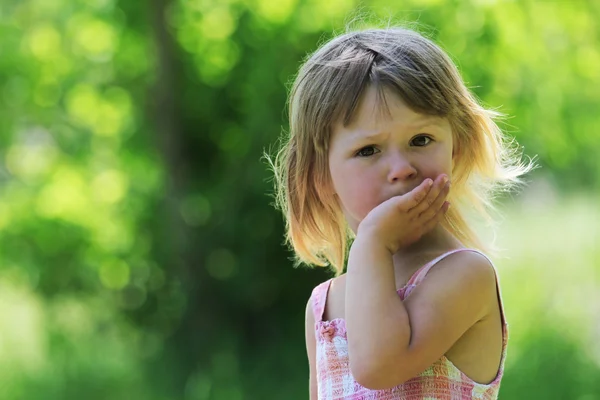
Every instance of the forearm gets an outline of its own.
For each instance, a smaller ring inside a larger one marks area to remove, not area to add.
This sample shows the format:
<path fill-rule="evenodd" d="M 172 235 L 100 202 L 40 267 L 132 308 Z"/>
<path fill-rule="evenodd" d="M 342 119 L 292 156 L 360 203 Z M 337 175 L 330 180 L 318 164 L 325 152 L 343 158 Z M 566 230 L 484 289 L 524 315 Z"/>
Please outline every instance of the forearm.
<path fill-rule="evenodd" d="M 359 236 L 351 248 L 348 263 L 346 283 L 346 324 L 350 364 L 353 374 L 363 374 L 367 376 L 371 374 L 378 374 L 380 370 L 388 370 L 392 365 L 397 364 L 403 349 L 407 348 L 410 338 L 410 328 L 408 314 L 396 291 L 394 270 L 392 256 L 387 248 L 371 241 L 366 237 L 362 238 Z"/>

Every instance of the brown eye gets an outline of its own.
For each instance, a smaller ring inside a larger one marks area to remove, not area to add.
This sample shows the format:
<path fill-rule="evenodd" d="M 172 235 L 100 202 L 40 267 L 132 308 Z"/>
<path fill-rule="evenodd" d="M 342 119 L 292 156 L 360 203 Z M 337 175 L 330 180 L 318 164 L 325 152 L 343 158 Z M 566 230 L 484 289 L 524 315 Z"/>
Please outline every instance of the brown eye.
<path fill-rule="evenodd" d="M 422 147 L 428 145 L 431 141 L 432 140 L 431 138 L 427 136 L 421 135 L 422 136 L 418 136 L 412 139 L 411 144 L 417 147 Z"/>
<path fill-rule="evenodd" d="M 356 155 L 360 157 L 368 157 L 373 155 L 374 153 L 375 155 L 375 150 L 374 146 L 366 146 L 357 152 Z"/>

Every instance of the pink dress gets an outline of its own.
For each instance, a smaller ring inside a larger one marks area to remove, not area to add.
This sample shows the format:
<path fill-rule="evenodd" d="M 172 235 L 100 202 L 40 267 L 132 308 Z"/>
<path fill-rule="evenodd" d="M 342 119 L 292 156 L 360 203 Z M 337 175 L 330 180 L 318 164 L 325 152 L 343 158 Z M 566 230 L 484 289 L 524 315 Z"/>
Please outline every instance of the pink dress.
<path fill-rule="evenodd" d="M 381 390 L 366 389 L 354 380 L 349 368 L 345 320 L 338 318 L 328 321 L 322 321 L 328 290 L 332 279 L 322 283 L 312 291 L 312 307 L 315 318 L 316 352 L 316 364 L 319 400 L 347 399 L 362 400 L 371 399 L 434 400 L 497 399 L 504 368 L 508 336 L 508 325 L 505 320 L 497 273 L 494 267 L 503 328 L 502 355 L 499 369 L 495 379 L 490 384 L 480 384 L 471 379 L 461 371 L 444 355 L 419 375 L 393 388 Z M 402 300 L 409 296 L 412 290 L 423 280 L 430 269 L 443 258 L 458 251 L 479 251 L 471 249 L 457 249 L 444 254 L 423 266 L 414 274 L 403 288 L 399 289 L 398 293 Z"/>

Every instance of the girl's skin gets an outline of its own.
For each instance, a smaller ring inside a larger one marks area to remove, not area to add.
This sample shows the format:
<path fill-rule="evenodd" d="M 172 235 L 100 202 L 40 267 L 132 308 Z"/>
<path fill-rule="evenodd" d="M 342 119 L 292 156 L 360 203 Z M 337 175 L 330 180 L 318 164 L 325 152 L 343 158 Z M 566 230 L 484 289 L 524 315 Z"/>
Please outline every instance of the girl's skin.
<path fill-rule="evenodd" d="M 473 380 L 487 384 L 495 378 L 500 363 L 502 344 L 502 330 L 494 271 L 486 258 L 474 252 L 462 252 L 449 256 L 438 263 L 405 301 L 400 300 L 397 291 L 423 263 L 449 250 L 462 247 L 461 243 L 439 224 L 449 205 L 447 201 L 454 158 L 461 156 L 453 148 L 451 128 L 447 120 L 416 113 L 394 94 L 386 94 L 390 115 L 378 112 L 375 89 L 368 87 L 350 125 L 335 124 L 330 144 L 329 159 L 332 187 L 356 236 L 349 255 L 347 273 L 333 280 L 326 304 L 325 319 L 344 318 L 346 323 L 350 368 L 355 380 L 371 390 L 393 387 L 417 375 L 444 355 Z M 307 321 L 306 341 L 311 371 L 311 398 L 316 398 L 314 319 L 309 302 L 306 315 Z M 378 133 L 382 134 L 374 138 L 365 138 Z"/>

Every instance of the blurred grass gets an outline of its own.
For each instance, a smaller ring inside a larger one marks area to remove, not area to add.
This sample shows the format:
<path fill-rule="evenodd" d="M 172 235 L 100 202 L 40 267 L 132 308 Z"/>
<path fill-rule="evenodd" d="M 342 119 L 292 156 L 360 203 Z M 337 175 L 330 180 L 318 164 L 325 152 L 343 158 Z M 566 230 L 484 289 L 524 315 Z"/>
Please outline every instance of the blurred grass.
<path fill-rule="evenodd" d="M 600 213 L 598 207 L 599 195 L 583 192 L 560 196 L 545 181 L 534 182 L 513 204 L 505 209 L 506 217 L 499 231 L 498 245 L 506 249 L 505 257 L 497 260 L 509 328 L 509 345 L 505 376 L 500 394 L 507 399 L 599 399 L 600 395 Z"/>

